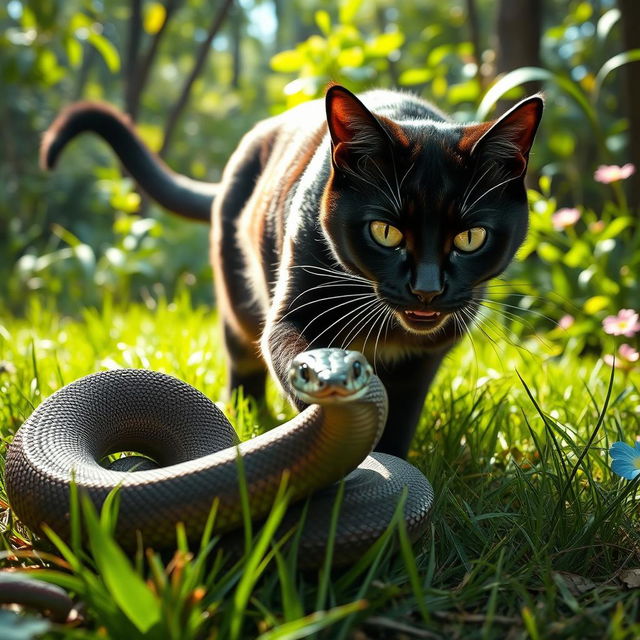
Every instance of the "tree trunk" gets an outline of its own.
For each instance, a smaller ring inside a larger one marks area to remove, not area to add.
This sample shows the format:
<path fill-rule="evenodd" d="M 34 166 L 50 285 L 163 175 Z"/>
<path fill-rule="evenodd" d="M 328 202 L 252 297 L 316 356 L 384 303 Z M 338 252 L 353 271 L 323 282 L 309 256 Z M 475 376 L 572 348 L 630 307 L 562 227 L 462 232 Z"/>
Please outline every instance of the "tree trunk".
<path fill-rule="evenodd" d="M 630 206 L 640 215 L 640 74 L 640 62 L 632 62 L 624 66 L 622 71 L 626 112 L 629 121 L 628 138 L 628 161 L 633 163 L 636 168 L 636 172 L 626 183 L 627 192 Z M 621 30 L 623 50 L 627 51 L 640 48 L 640 2 L 636 0 L 618 0 L 618 5 L 621 12 Z"/>
<path fill-rule="evenodd" d="M 210 50 L 212 42 L 214 38 L 222 26 L 233 3 L 233 0 L 223 0 L 211 23 L 206 39 L 201 44 L 194 64 L 190 74 L 184 84 L 180 95 L 170 112 L 166 122 L 163 141 L 159 154 L 162 158 L 166 155 L 179 118 L 187 104 L 193 84 L 202 71 Z"/>
<path fill-rule="evenodd" d="M 521 67 L 534 66 L 540 66 L 540 43 L 542 27 L 542 20 L 543 0 L 500 0 L 498 8 L 496 30 L 496 70 L 497 74 L 502 74 Z M 540 89 L 540 85 L 536 83 L 529 83 L 523 86 L 528 93 L 534 93 Z M 512 105 L 512 101 L 501 101 L 498 105 L 498 112 L 504 111 Z"/>

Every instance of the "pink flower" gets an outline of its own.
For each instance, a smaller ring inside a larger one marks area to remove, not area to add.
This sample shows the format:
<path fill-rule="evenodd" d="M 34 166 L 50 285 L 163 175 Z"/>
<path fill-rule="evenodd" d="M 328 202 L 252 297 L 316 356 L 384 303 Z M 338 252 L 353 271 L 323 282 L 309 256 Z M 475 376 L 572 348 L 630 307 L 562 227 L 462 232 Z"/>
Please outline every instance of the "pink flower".
<path fill-rule="evenodd" d="M 625 343 L 620 346 L 618 350 L 618 357 L 614 358 L 611 354 L 607 354 L 602 358 L 606 364 L 610 366 L 622 369 L 629 370 L 633 368 L 635 363 L 640 359 L 640 353 L 632 347 Z"/>
<path fill-rule="evenodd" d="M 625 343 L 620 346 L 618 350 L 620 356 L 630 362 L 637 362 L 640 358 L 640 353 L 635 349 L 631 346 Z"/>
<path fill-rule="evenodd" d="M 552 215 L 552 223 L 555 230 L 562 230 L 570 226 L 572 226 L 581 218 L 581 212 L 576 208 L 561 208 Z"/>
<path fill-rule="evenodd" d="M 575 322 L 575 318 L 569 314 L 566 314 L 559 320 L 558 325 L 561 329 L 566 330 L 570 328 Z"/>
<path fill-rule="evenodd" d="M 636 169 L 634 165 L 630 163 L 628 163 L 622 166 L 614 165 L 600 165 L 594 173 L 594 179 L 599 182 L 606 184 L 626 179 L 634 173 Z"/>
<path fill-rule="evenodd" d="M 602 322 L 604 332 L 611 335 L 623 335 L 627 337 L 631 337 L 640 330 L 639 314 L 633 309 L 621 309 L 616 316 L 606 316 Z"/>

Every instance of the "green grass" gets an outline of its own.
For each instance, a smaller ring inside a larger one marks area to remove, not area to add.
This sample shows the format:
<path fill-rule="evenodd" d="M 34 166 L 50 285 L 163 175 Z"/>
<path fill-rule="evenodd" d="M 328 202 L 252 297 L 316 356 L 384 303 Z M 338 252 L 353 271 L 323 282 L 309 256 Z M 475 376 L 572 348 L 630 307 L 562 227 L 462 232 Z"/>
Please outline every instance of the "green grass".
<path fill-rule="evenodd" d="M 288 639 L 308 637 L 329 638 L 637 638 L 640 634 L 640 597 L 624 583 L 629 570 L 640 568 L 640 541 L 636 485 L 611 475 L 607 450 L 619 438 L 631 443 L 640 430 L 640 395 L 637 375 L 611 377 L 611 370 L 594 358 L 551 354 L 535 340 L 519 349 L 498 338 L 494 345 L 480 331 L 448 357 L 429 396 L 410 458 L 432 480 L 437 498 L 430 529 L 422 541 L 410 549 L 400 527 L 394 527 L 356 567 L 345 571 L 297 572 L 294 554 L 270 543 L 286 501 L 284 494 L 264 528 L 253 532 L 254 541 L 245 557 L 234 565 L 221 563 L 215 538 L 205 533 L 200 548 L 189 549 L 179 534 L 176 555 L 168 561 L 144 551 L 128 559 L 111 540 L 111 506 L 101 518 L 81 504 L 76 510 L 90 534 L 88 549 L 59 542 L 44 578 L 62 583 L 88 604 L 81 626 L 52 626 L 53 637 L 92 637 L 96 631 L 114 638 L 239 638 Z M 215 400 L 222 399 L 225 375 L 219 333 L 212 310 L 192 307 L 184 296 L 173 303 L 123 308 L 107 303 L 101 311 L 87 309 L 74 318 L 59 316 L 54 306 L 31 300 L 24 318 L 0 314 L 0 422 L 4 445 L 42 399 L 75 378 L 108 367 L 147 367 L 178 376 Z M 6 549 L 22 547 L 18 564 L 42 564 L 29 549 L 29 535 L 10 518 L 3 536 Z M 244 438 L 259 429 L 257 413 L 249 402 L 224 404 Z M 269 399 L 274 413 L 281 419 L 291 414 L 272 388 Z M 2 566 L 16 566 L 10 553 L 5 553 Z M 35 550 L 50 549 L 46 541 L 34 541 Z"/>

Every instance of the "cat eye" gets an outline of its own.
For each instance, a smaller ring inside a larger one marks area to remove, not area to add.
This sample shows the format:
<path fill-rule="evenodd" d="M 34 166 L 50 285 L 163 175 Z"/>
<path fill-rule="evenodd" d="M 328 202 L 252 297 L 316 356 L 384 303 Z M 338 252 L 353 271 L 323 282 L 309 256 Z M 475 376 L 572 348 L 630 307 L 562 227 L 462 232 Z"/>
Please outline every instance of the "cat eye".
<path fill-rule="evenodd" d="M 379 221 L 374 221 L 370 223 L 370 231 L 373 238 L 377 243 L 385 247 L 393 248 L 398 246 L 403 241 L 403 233 L 395 227 L 385 222 Z"/>
<path fill-rule="evenodd" d="M 463 252 L 472 252 L 477 250 L 484 244 L 486 237 L 486 230 L 481 227 L 476 227 L 464 231 L 456 235 L 453 240 L 454 246 L 459 250 Z"/>

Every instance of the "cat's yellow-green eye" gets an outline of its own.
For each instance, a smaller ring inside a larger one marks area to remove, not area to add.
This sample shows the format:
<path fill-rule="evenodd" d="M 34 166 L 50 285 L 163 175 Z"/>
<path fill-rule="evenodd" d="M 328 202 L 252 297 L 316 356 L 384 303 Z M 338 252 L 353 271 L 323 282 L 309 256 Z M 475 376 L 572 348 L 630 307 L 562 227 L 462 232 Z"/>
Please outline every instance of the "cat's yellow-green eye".
<path fill-rule="evenodd" d="M 403 241 L 403 235 L 401 231 L 395 227 L 383 221 L 374 221 L 370 223 L 370 231 L 372 236 L 377 243 L 385 247 L 393 248 L 398 246 Z"/>
<path fill-rule="evenodd" d="M 460 251 L 469 253 L 477 250 L 484 244 L 486 237 L 486 230 L 481 227 L 476 227 L 464 231 L 456 235 L 453 240 L 454 246 Z"/>

